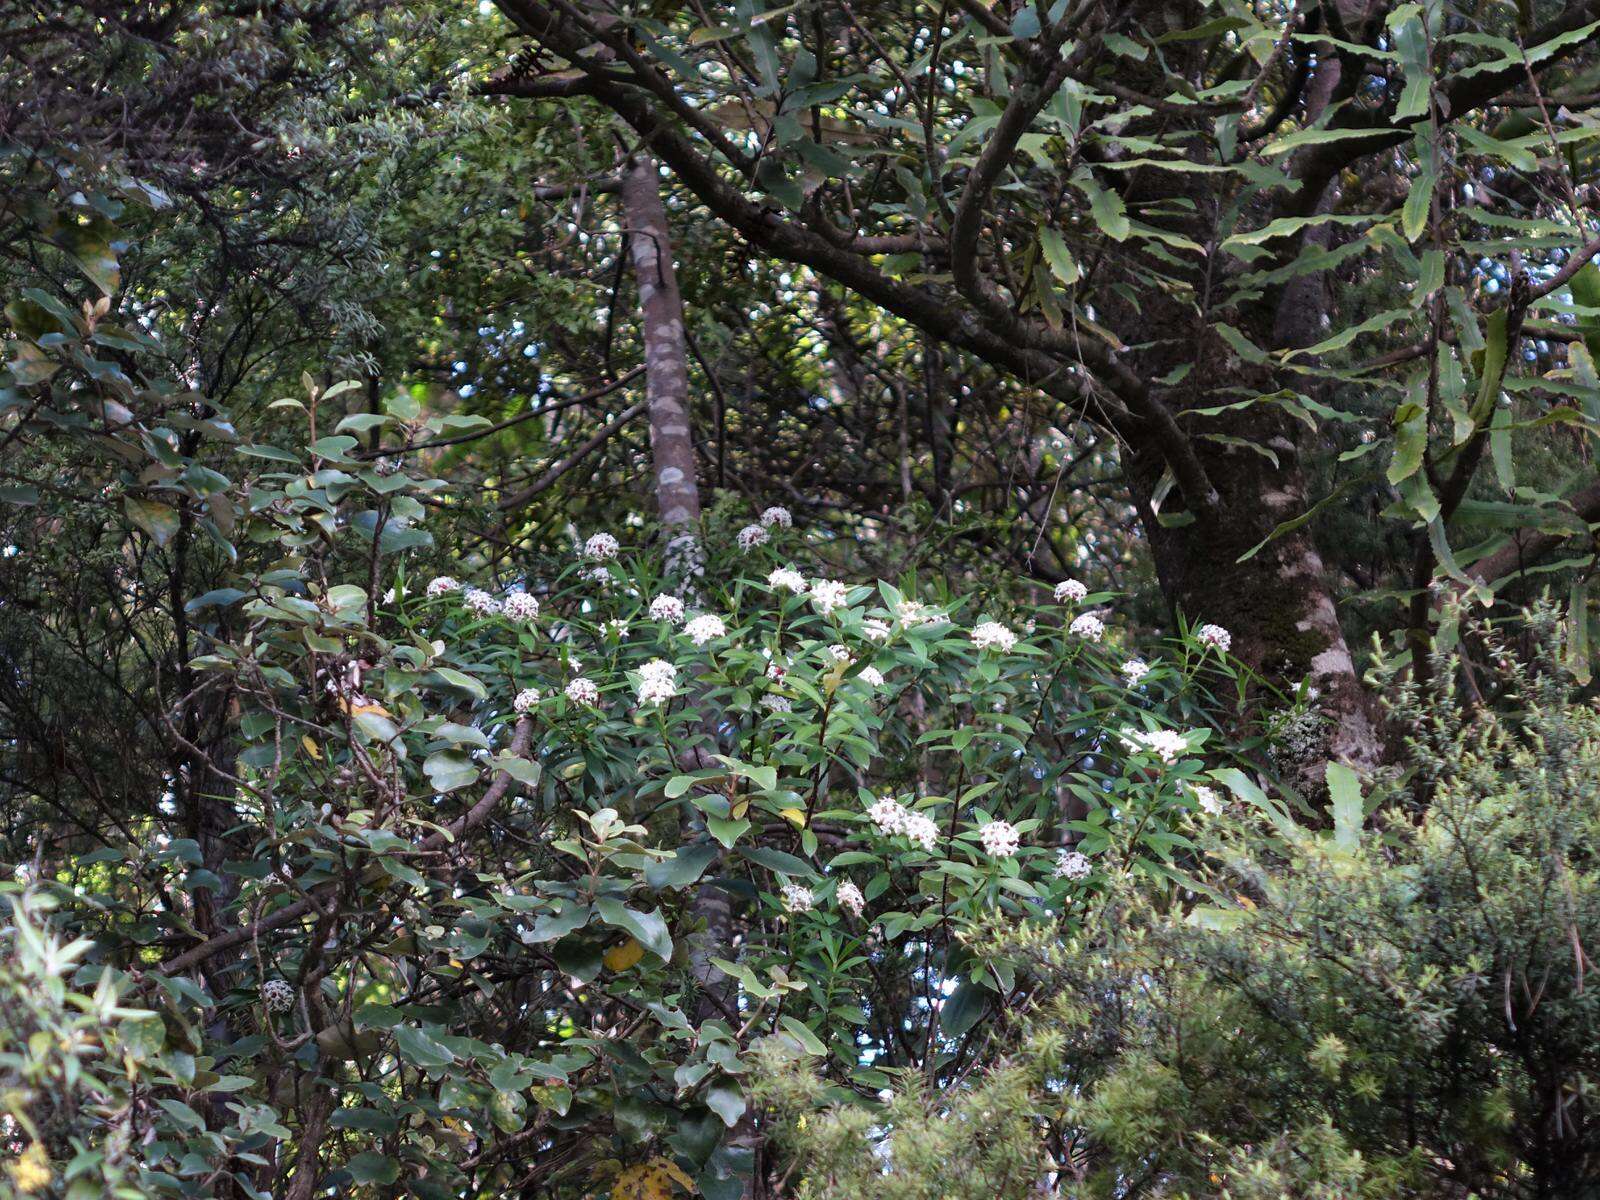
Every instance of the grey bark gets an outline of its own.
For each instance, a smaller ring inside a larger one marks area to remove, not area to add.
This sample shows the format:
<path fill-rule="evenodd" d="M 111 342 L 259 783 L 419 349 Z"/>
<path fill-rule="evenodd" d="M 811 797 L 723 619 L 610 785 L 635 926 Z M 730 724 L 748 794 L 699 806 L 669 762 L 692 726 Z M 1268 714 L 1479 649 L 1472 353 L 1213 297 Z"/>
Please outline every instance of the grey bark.
<path fill-rule="evenodd" d="M 689 381 L 682 300 L 673 263 L 670 232 L 660 190 L 658 166 L 652 158 L 639 154 L 623 170 L 621 190 L 642 314 L 653 478 L 661 522 L 671 531 L 668 548 L 669 566 L 694 568 L 701 509 L 689 407 Z"/>

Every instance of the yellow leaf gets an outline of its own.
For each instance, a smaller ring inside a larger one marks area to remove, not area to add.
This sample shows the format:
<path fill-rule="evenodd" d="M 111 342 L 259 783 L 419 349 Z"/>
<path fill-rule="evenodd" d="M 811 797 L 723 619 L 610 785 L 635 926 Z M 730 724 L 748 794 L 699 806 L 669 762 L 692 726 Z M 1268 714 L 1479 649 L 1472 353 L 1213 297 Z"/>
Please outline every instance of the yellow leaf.
<path fill-rule="evenodd" d="M 316 761 L 321 761 L 322 754 L 318 745 L 309 735 L 302 735 L 301 741 L 304 748 L 309 755 Z"/>
<path fill-rule="evenodd" d="M 647 1162 L 624 1168 L 617 1176 L 611 1187 L 612 1200 L 672 1200 L 675 1193 L 674 1184 L 690 1195 L 694 1194 L 695 1182 L 673 1162 L 665 1157 L 658 1156 Z"/>
<path fill-rule="evenodd" d="M 626 941 L 607 950 L 603 956 L 604 965 L 613 972 L 625 971 L 638 963 L 644 954 L 644 948 L 637 939 L 630 937 Z"/>
<path fill-rule="evenodd" d="M 746 815 L 750 803 L 748 799 L 742 799 L 733 805 L 730 810 L 731 819 L 737 820 L 742 818 Z"/>
<path fill-rule="evenodd" d="M 351 705 L 345 699 L 340 698 L 339 705 L 352 715 L 359 715 L 369 713 L 376 714 L 392 720 L 393 716 L 384 706 L 374 703 Z"/>
<path fill-rule="evenodd" d="M 803 809 L 795 808 L 787 808 L 780 811 L 780 816 L 789 821 L 799 828 L 804 828 L 806 824 L 806 815 Z"/>
<path fill-rule="evenodd" d="M 1255 903 L 1248 897 L 1242 894 L 1236 894 L 1236 899 L 1241 906 L 1251 911 L 1255 911 L 1257 907 Z"/>

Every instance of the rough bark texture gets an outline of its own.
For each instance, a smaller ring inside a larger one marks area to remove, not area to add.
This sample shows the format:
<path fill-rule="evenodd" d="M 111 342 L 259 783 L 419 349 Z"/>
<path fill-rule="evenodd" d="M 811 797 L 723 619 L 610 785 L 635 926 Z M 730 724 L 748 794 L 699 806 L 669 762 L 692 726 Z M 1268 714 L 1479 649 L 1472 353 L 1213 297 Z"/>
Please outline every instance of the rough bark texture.
<path fill-rule="evenodd" d="M 682 302 L 673 264 L 670 233 L 660 191 L 658 166 L 652 158 L 639 154 L 623 171 L 621 190 L 643 320 L 650 439 L 655 489 L 662 524 L 678 531 L 668 549 L 685 558 L 693 545 L 701 511 L 689 406 L 689 383 Z"/>

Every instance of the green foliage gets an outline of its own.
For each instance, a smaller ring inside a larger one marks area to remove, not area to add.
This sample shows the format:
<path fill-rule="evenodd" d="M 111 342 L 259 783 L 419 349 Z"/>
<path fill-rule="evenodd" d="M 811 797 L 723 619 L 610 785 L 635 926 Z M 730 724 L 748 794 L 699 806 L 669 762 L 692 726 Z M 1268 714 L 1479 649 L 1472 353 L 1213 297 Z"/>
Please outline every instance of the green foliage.
<path fill-rule="evenodd" d="M 1600 1072 L 1600 1005 L 1588 952 L 1600 936 L 1600 874 L 1593 851 L 1600 833 L 1600 719 L 1565 678 L 1555 617 L 1537 611 L 1528 632 L 1544 650 L 1526 667 L 1509 655 L 1498 630 L 1478 629 L 1496 666 L 1490 677 L 1503 709 L 1463 709 L 1451 698 L 1423 701 L 1412 684 L 1394 688 L 1390 715 L 1408 728 L 1409 771 L 1367 791 L 1362 814 L 1342 783 L 1335 796 L 1346 812 L 1332 832 L 1305 828 L 1246 785 L 1227 816 L 1207 823 L 1193 891 L 1176 905 L 1131 874 L 1110 874 L 1075 927 L 994 925 L 975 944 L 1017 962 L 1035 981 L 1033 1010 L 996 1030 L 990 1073 L 969 1089 L 929 1098 L 913 1083 L 880 1112 L 806 1089 L 791 1065 L 774 1069 L 764 1091 L 786 1119 L 798 1167 L 817 1195 L 871 1196 L 877 1170 L 907 1195 L 969 1195 L 948 1162 L 923 1158 L 961 1139 L 976 1102 L 1019 1161 L 1043 1161 L 1068 1196 L 1525 1196 L 1582 1194 L 1600 1178 L 1600 1139 L 1582 1104 Z M 1417 788 L 1428 805 L 1408 818 L 1402 786 Z"/>

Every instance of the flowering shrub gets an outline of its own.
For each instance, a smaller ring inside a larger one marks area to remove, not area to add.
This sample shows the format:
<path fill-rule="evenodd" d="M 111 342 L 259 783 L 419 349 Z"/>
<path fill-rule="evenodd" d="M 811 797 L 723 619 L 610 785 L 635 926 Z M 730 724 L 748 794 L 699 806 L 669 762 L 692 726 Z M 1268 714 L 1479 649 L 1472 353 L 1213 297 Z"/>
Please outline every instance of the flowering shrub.
<path fill-rule="evenodd" d="M 1600 1180 L 1600 1128 L 1578 1101 L 1600 1073 L 1592 951 L 1600 936 L 1600 715 L 1568 685 L 1558 613 L 1536 612 L 1528 632 L 1537 660 L 1524 667 L 1493 628 L 1470 631 L 1491 666 L 1472 683 L 1501 706 L 1467 708 L 1453 695 L 1428 697 L 1412 682 L 1385 675 L 1391 717 L 1411 732 L 1405 764 L 1362 786 L 1349 770 L 1329 764 L 1331 819 L 1310 821 L 1238 770 L 1217 772 L 1232 804 L 1203 782 L 1186 784 L 1203 813 L 1183 890 L 1163 893 L 1139 869 L 1062 848 L 1054 871 L 1065 880 L 1090 881 L 1069 910 L 1015 920 L 995 909 L 972 924 L 963 943 L 975 957 L 1016 970 L 1006 1019 L 990 1030 L 988 1065 L 957 1090 L 935 1093 L 910 1072 L 876 1103 L 844 1102 L 825 1090 L 815 1063 L 764 1060 L 757 1085 L 787 1152 L 795 1197 L 844 1200 L 936 1196 L 950 1200 L 1023 1200 L 1041 1192 L 1078 1198 L 1216 1196 L 1253 1200 L 1479 1196 L 1498 1200 L 1589 1194 Z M 1453 661 L 1438 655 L 1434 677 L 1451 679 Z M 1414 814 L 1400 812 L 1419 793 L 1429 802 Z"/>
<path fill-rule="evenodd" d="M 238 857 L 213 869 L 183 841 L 129 839 L 114 894 L 70 917 L 110 948 L 118 923 L 142 922 L 139 976 L 126 956 L 103 955 L 91 971 L 112 986 L 155 994 L 187 1023 L 190 1054 L 219 1059 L 253 1091 L 248 1113 L 200 1105 L 202 1126 L 278 1141 L 252 1188 L 291 1176 L 298 1145 L 316 1143 L 340 1181 L 386 1186 L 403 1177 L 441 1195 L 508 1187 L 507 1145 L 535 1135 L 603 1178 L 591 1131 L 610 1129 L 628 1170 L 679 1171 L 708 1197 L 732 1197 L 756 1168 L 748 1077 L 756 1059 L 806 1059 L 837 1085 L 871 1097 L 903 1066 L 949 1078 L 1017 994 L 1020 958 L 973 939 L 995 919 L 1078 921 L 1112 876 L 1132 871 L 1170 893 L 1193 867 L 1204 791 L 1229 763 L 1213 755 L 1210 694 L 1229 662 L 1195 643 L 1138 644 L 1149 667 L 1131 680 L 1124 660 L 1140 639 L 1113 619 L 1113 595 L 970 599 L 846 579 L 848 564 L 826 563 L 787 511 L 767 509 L 758 539 L 712 524 L 691 578 L 672 577 L 647 541 L 595 533 L 577 551 L 495 579 L 420 569 L 431 545 L 418 498 L 434 485 L 401 465 L 377 473 L 342 433 L 304 452 L 274 448 L 239 531 L 289 555 L 196 606 L 198 684 L 232 696 L 239 746 L 224 770 Z M 187 1170 L 224 1170 L 226 1139 L 190 1150 Z M 304 1094 L 291 1131 L 259 1109 Z M 179 1167 L 159 1141 L 141 1166 L 147 1178 Z M 1099 633 L 1083 637 L 1079 601 L 1097 605 Z M 128 1145 L 148 1146 L 149 1116 L 135 1117 Z M 540 1184 L 582 1195 L 589 1174 Z M 164 1085 L 163 1098 L 188 1103 L 193 1088 Z"/>

